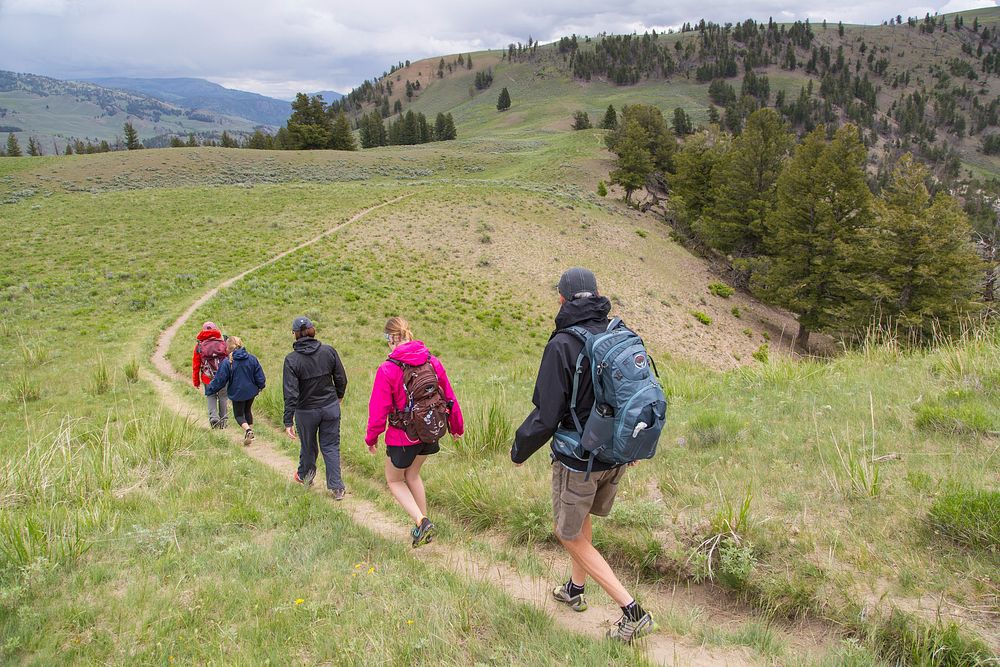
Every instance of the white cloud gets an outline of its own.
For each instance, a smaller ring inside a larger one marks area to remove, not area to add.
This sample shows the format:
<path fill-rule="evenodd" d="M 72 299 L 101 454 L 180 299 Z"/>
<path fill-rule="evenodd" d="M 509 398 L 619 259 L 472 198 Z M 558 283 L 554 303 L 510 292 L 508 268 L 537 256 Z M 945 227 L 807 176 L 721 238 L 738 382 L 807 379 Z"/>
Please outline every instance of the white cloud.
<path fill-rule="evenodd" d="M 942 14 L 965 11 L 973 9 L 996 7 L 996 2 L 989 0 L 952 0 L 938 10 Z"/>

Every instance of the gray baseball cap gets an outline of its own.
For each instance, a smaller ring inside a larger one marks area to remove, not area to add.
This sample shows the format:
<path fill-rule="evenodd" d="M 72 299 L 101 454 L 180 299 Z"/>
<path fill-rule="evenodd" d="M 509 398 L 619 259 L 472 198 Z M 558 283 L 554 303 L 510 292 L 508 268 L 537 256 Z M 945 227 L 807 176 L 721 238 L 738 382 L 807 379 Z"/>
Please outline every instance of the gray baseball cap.
<path fill-rule="evenodd" d="M 598 290 L 596 276 L 588 269 L 580 267 L 575 267 L 567 270 L 563 273 L 559 281 L 558 288 L 560 294 L 568 301 L 587 296 L 592 296 L 596 295 Z"/>
<path fill-rule="evenodd" d="M 294 319 L 292 325 L 292 332 L 299 332 L 304 329 L 314 327 L 314 323 L 306 316 L 299 316 Z"/>

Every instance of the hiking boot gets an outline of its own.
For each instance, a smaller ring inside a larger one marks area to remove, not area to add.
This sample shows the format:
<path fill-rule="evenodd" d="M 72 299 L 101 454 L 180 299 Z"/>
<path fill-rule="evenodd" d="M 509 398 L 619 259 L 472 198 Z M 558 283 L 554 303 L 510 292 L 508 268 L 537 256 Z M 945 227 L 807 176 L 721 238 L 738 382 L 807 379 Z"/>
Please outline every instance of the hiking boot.
<path fill-rule="evenodd" d="M 250 429 L 246 429 L 244 438 L 243 443 L 244 446 L 249 446 L 255 437 L 255 436 L 253 431 L 251 427 Z"/>
<path fill-rule="evenodd" d="M 555 600 L 567 605 L 573 610 L 577 612 L 584 612 L 588 607 L 583 593 L 571 597 L 568 591 L 568 584 L 563 584 L 555 588 L 552 593 Z"/>
<path fill-rule="evenodd" d="M 422 544 L 426 544 L 432 541 L 435 530 L 435 526 L 429 519 L 424 517 L 419 526 L 415 526 L 411 531 L 412 541 L 412 546 L 415 548 Z"/>
<path fill-rule="evenodd" d="M 338 501 L 342 501 L 344 498 L 346 493 L 346 489 L 342 488 L 338 489 L 331 489 L 330 491 L 333 496 L 334 500 Z"/>
<path fill-rule="evenodd" d="M 311 486 L 315 477 L 316 473 L 316 469 L 310 470 L 312 471 L 307 472 L 305 476 L 300 478 L 298 472 L 296 471 L 293 476 L 293 481 L 306 486 Z"/>
<path fill-rule="evenodd" d="M 220 427 L 220 420 L 216 419 L 210 419 L 210 428 L 213 429 L 219 429 Z"/>
<path fill-rule="evenodd" d="M 629 619 L 624 615 L 619 620 L 613 628 L 609 629 L 607 637 L 611 639 L 616 639 L 626 643 L 630 643 L 634 640 L 655 632 L 656 626 L 652 619 L 650 613 L 646 612 L 641 618 L 635 621 Z"/>

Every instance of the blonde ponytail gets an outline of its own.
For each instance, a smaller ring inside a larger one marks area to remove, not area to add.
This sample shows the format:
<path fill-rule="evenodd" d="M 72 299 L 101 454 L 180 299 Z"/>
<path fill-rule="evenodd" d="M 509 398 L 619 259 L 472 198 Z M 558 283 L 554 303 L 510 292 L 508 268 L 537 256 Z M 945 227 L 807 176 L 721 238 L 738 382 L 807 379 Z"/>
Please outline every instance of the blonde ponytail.
<path fill-rule="evenodd" d="M 407 321 L 401 317 L 395 316 L 388 319 L 383 330 L 390 338 L 392 342 L 397 344 L 412 341 L 414 337 Z"/>

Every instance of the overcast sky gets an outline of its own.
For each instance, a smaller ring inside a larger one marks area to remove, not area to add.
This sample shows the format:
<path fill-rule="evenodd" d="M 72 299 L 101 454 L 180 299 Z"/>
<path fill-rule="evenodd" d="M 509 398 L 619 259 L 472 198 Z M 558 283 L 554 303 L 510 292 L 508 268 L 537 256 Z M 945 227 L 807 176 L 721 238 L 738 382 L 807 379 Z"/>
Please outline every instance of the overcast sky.
<path fill-rule="evenodd" d="M 997 5 L 994 0 L 952 0 L 946 4 L 926 5 L 855 0 L 782 2 L 775 0 L 720 0 L 711 4 L 693 0 L 618 0 L 507 0 L 501 3 L 460 0 L 349 2 L 335 0 L 0 0 L 0 68 L 68 79 L 100 76 L 201 77 L 227 86 L 288 99 L 297 92 L 329 89 L 346 92 L 365 79 L 374 77 L 401 60 L 504 47 L 511 42 L 526 42 L 529 35 L 545 43 L 568 34 L 627 33 L 652 29 L 662 30 L 702 18 L 719 22 L 736 21 L 749 17 L 787 21 L 805 19 L 877 24 L 896 14 L 921 16 Z"/>

